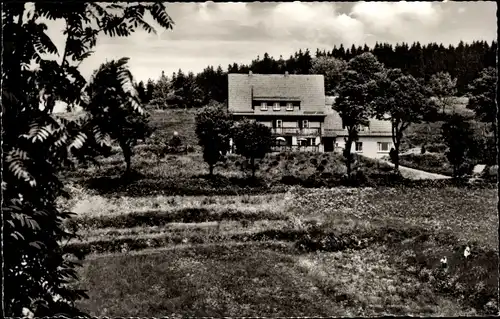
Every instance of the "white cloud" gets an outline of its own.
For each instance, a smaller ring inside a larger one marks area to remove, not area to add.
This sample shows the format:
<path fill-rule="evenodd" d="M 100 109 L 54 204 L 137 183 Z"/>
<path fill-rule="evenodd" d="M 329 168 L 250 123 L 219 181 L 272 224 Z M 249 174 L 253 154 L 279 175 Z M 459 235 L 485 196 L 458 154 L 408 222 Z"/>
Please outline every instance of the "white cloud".
<path fill-rule="evenodd" d="M 347 42 L 360 43 L 364 40 L 362 23 L 344 14 L 338 14 L 333 3 L 308 3 L 294 2 L 292 3 L 281 3 L 277 5 L 268 17 L 263 17 L 263 23 L 268 25 L 269 29 L 277 36 L 286 35 L 308 39 L 312 41 L 320 41 L 330 43 L 338 41 Z"/>
<path fill-rule="evenodd" d="M 351 15 L 366 25 L 366 28 L 373 32 L 383 33 L 396 36 L 409 35 L 420 30 L 434 27 L 440 20 L 440 16 L 439 11 L 435 8 L 431 2 L 408 2 L 403 1 L 399 2 L 357 2 L 352 9 Z"/>
<path fill-rule="evenodd" d="M 360 43 L 364 41 L 364 32 L 362 23 L 344 14 L 339 14 L 335 9 L 335 3 L 313 3 L 297 2 L 277 3 L 264 9 L 255 7 L 259 4 L 233 3 L 208 3 L 199 4 L 192 14 L 180 17 L 179 26 L 189 23 L 189 30 L 181 30 L 180 33 L 170 35 L 166 38 L 184 39 L 188 37 L 222 37 L 226 40 L 241 41 L 251 40 L 294 41 L 318 41 L 332 45 L 337 42 Z"/>

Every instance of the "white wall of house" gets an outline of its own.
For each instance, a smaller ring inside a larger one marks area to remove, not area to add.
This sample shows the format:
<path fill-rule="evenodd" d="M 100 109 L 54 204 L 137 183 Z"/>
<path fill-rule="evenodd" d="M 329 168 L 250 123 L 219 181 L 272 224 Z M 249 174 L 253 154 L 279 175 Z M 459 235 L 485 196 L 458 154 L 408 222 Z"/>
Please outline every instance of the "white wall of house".
<path fill-rule="evenodd" d="M 317 121 L 310 121 L 309 124 L 309 128 L 320 128 L 321 124 L 321 122 Z"/>
<path fill-rule="evenodd" d="M 315 139 L 314 144 L 317 145 L 321 144 L 321 137 L 319 136 L 318 135 Z"/>
<path fill-rule="evenodd" d="M 389 155 L 389 151 L 393 146 L 392 138 L 389 136 L 378 137 L 374 136 L 360 136 L 357 142 L 362 142 L 362 151 L 357 152 L 355 143 L 353 143 L 351 150 L 354 153 L 358 153 L 358 154 L 372 158 L 380 158 Z M 335 140 L 335 144 L 336 152 L 339 148 L 343 149 L 345 146 L 345 142 L 344 137 L 339 137 Z M 379 150 L 379 143 L 388 143 L 387 151 Z"/>
<path fill-rule="evenodd" d="M 294 128 L 298 127 L 298 125 L 297 121 L 283 121 L 283 127 L 286 128 Z"/>
<path fill-rule="evenodd" d="M 272 121 L 260 121 L 258 122 L 268 127 L 272 127 Z"/>

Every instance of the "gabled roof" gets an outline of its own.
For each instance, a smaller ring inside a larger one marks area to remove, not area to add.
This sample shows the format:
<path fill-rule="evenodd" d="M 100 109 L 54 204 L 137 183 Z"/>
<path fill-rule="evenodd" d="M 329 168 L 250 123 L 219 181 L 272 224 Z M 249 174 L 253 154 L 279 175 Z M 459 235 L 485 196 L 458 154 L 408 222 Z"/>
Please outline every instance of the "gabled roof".
<path fill-rule="evenodd" d="M 331 129 L 337 131 L 337 136 L 343 136 L 347 134 L 347 131 L 342 128 L 342 120 L 339 114 L 332 107 L 336 97 L 332 96 L 325 96 L 325 111 L 326 115 L 325 119 L 324 124 L 325 129 Z M 369 126 L 370 132 L 364 132 L 362 131 L 358 132 L 360 136 L 369 135 L 375 136 L 380 135 L 386 136 L 392 134 L 392 129 L 391 122 L 389 121 L 378 120 L 374 118 L 369 120 Z"/>
<path fill-rule="evenodd" d="M 282 74 L 238 74 L 230 73 L 228 76 L 228 108 L 230 112 L 252 112 L 252 99 L 266 99 L 299 100 L 301 103 L 301 111 L 318 112 L 324 111 L 325 96 L 323 75 L 298 75 L 292 74 L 288 75 Z"/>

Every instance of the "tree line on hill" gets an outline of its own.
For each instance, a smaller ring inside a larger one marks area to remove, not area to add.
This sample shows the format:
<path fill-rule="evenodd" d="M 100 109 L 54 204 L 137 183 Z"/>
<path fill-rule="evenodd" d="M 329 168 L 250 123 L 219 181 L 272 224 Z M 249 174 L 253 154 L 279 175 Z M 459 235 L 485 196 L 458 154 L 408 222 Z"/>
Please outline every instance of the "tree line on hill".
<path fill-rule="evenodd" d="M 399 69 L 404 73 L 426 82 L 430 81 L 433 75 L 440 73 L 448 73 L 451 78 L 456 80 L 456 90 L 455 94 L 460 96 L 468 93 L 468 85 L 478 76 L 480 71 L 489 67 L 496 67 L 496 58 L 497 42 L 475 41 L 471 43 L 460 42 L 457 46 L 450 45 L 446 47 L 442 44 L 432 43 L 422 45 L 418 41 L 412 44 L 404 43 L 394 45 L 386 43 L 377 43 L 371 49 L 368 45 L 346 48 L 342 45 L 333 47 L 332 50 L 322 50 L 317 49 L 314 55 L 308 50 L 296 52 L 285 60 L 281 55 L 277 60 L 266 52 L 262 57 L 258 56 L 248 64 L 232 63 L 224 71 L 220 65 L 216 68 L 209 66 L 197 74 L 191 72 L 185 73 L 181 69 L 167 77 L 163 72 L 160 78 L 156 80 L 149 79 L 146 84 L 141 81 L 136 86 L 140 96 L 144 102 L 156 105 L 162 108 L 194 108 L 207 105 L 210 100 L 221 102 L 227 100 L 227 73 L 246 73 L 250 71 L 262 74 L 283 74 L 287 71 L 291 74 L 311 74 L 318 73 L 318 69 L 313 66 L 324 58 L 332 57 L 341 61 L 346 62 L 363 53 L 370 52 L 387 68 Z M 330 89 L 326 93 L 333 93 Z"/>

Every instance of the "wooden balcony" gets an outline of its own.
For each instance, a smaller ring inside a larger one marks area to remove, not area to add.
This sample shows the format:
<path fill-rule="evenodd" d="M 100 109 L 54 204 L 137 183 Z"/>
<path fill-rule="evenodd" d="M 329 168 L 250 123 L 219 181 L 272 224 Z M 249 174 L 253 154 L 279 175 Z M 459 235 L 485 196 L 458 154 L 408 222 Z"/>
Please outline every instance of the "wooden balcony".
<path fill-rule="evenodd" d="M 367 129 L 363 130 L 358 131 L 358 135 L 361 136 L 392 136 L 392 135 L 391 131 L 379 131 Z M 347 130 L 343 129 L 324 129 L 323 136 L 333 137 L 340 136 L 347 136 Z"/>
<path fill-rule="evenodd" d="M 292 146 L 272 146 L 271 151 L 272 152 L 319 152 L 319 146 L 304 146 L 294 145 Z"/>
<path fill-rule="evenodd" d="M 321 135 L 321 131 L 320 128 L 272 128 L 272 133 L 276 135 L 295 136 L 317 136 Z"/>

